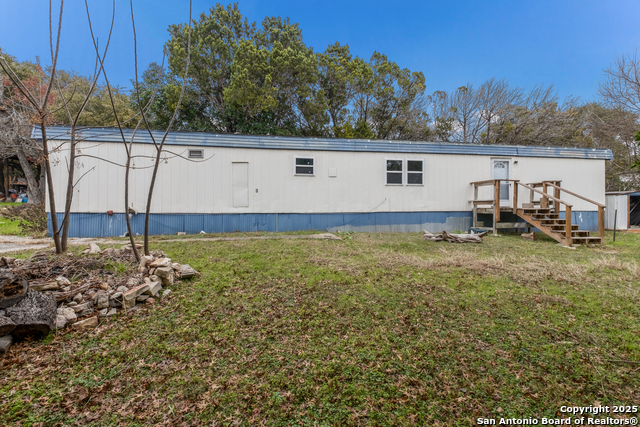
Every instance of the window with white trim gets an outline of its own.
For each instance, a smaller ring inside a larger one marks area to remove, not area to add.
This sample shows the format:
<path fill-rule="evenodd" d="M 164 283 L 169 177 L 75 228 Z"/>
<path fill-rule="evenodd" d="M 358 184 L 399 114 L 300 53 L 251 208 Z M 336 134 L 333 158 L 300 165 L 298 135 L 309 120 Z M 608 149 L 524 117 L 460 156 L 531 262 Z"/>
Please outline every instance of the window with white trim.
<path fill-rule="evenodd" d="M 420 159 L 386 159 L 386 185 L 424 185 L 424 160 Z"/>
<path fill-rule="evenodd" d="M 197 149 L 191 150 L 190 148 L 188 157 L 191 158 L 201 159 L 204 157 L 204 153 L 203 150 L 199 149 Z"/>
<path fill-rule="evenodd" d="M 403 160 L 399 159 L 386 159 L 386 185 L 403 185 Z"/>
<path fill-rule="evenodd" d="M 413 160 L 409 159 L 407 162 L 407 185 L 423 185 L 424 183 L 423 179 L 424 169 L 424 160 Z"/>
<path fill-rule="evenodd" d="M 302 176 L 315 176 L 315 158 L 311 157 L 294 157 L 294 174 Z"/>

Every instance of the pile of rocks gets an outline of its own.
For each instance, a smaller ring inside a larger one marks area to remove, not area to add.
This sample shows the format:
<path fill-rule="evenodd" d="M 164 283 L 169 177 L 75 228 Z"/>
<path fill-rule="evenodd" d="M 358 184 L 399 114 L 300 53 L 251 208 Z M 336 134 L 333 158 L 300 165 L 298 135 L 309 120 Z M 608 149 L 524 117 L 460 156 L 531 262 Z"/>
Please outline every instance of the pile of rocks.
<path fill-rule="evenodd" d="M 80 330 L 97 326 L 101 318 L 107 318 L 122 312 L 136 311 L 140 304 L 153 305 L 159 296 L 168 294 L 172 291 L 162 287 L 174 285 L 176 279 L 190 278 L 198 274 L 192 267 L 173 262 L 161 251 L 153 251 L 150 256 L 143 256 L 138 266 L 130 262 L 129 274 L 117 277 L 110 271 L 101 270 L 100 274 L 87 274 L 80 280 L 70 280 L 62 274 L 52 277 L 55 273 L 76 271 L 80 263 L 72 257 L 67 257 L 67 265 L 59 261 L 52 267 L 41 253 L 26 261 L 7 257 L 0 258 L 0 353 L 4 353 L 15 339 L 44 336 L 52 330 L 68 327 Z M 132 246 L 126 245 L 119 249 L 111 248 L 101 250 L 93 243 L 83 253 L 98 254 L 99 258 L 132 260 Z"/>

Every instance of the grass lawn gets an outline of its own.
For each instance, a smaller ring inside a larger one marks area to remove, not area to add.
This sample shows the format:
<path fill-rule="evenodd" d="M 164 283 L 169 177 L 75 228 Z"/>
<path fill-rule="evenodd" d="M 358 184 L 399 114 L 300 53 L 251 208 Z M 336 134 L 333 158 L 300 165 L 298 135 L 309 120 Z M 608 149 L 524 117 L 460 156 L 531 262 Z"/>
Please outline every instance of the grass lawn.
<path fill-rule="evenodd" d="M 5 235 L 20 236 L 25 235 L 20 226 L 20 220 L 11 220 L 6 218 L 0 217 L 0 235 Z"/>
<path fill-rule="evenodd" d="M 153 307 L 108 321 L 88 332 L 59 332 L 43 341 L 16 345 L 0 361 L 0 423 L 32 425 L 231 425 L 315 426 L 476 425 L 476 418 L 558 417 L 561 405 L 640 405 L 640 236 L 618 233 L 617 242 L 594 248 L 565 249 L 545 237 L 534 243 L 516 236 L 486 237 L 483 244 L 454 244 L 422 241 L 419 234 L 362 234 L 343 241 L 295 240 L 261 240 L 153 243 L 176 261 L 189 264 L 203 273 L 199 279 L 174 285 L 172 293 Z"/>
<path fill-rule="evenodd" d="M 19 226 L 20 220 L 11 220 L 6 218 L 0 217 L 0 235 L 15 235 L 22 236 L 26 235 L 23 231 Z M 0 202 L 0 209 L 6 207 L 12 207 L 22 205 L 18 203 L 4 202 Z"/>

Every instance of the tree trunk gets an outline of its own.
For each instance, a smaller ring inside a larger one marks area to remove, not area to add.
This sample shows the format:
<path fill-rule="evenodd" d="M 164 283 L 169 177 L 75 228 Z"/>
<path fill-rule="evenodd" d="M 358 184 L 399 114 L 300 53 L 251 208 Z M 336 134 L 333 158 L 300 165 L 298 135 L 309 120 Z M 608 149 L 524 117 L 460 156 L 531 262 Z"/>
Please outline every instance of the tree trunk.
<path fill-rule="evenodd" d="M 5 198 L 5 201 L 9 196 L 9 177 L 10 173 L 8 161 L 8 158 L 5 158 L 3 163 L 4 175 Z"/>
<path fill-rule="evenodd" d="M 141 259 L 135 243 L 134 237 L 129 214 L 129 180 L 131 157 L 131 152 L 132 146 L 130 145 L 127 151 L 127 160 L 125 172 L 125 192 L 124 196 L 125 202 L 125 215 L 126 223 L 132 248 L 133 253 L 136 260 L 139 263 Z M 145 232 L 145 237 L 148 233 Z M 146 236 L 145 238 L 145 242 L 147 241 Z M 135 130 L 134 135 L 135 137 Z"/>
<path fill-rule="evenodd" d="M 24 279 L 17 276 L 10 272 L 5 271 L 0 274 L 0 309 L 10 307 L 20 302 L 26 295 L 28 291 L 28 282 Z"/>
<path fill-rule="evenodd" d="M 46 164 L 47 163 L 43 162 L 40 164 L 39 185 L 39 190 L 42 196 L 43 200 L 45 200 L 46 194 Z"/>
<path fill-rule="evenodd" d="M 28 199 L 28 203 L 35 204 L 39 204 L 43 203 L 43 198 L 38 185 L 33 169 L 24 152 L 24 150 L 21 146 L 16 148 L 16 153 L 28 184 L 27 191 Z"/>
<path fill-rule="evenodd" d="M 46 133 L 46 127 L 44 118 L 42 119 L 41 130 L 43 147 L 44 161 L 46 168 L 47 187 L 49 199 L 50 211 L 52 227 L 52 232 L 57 255 L 63 253 L 61 245 L 58 224 L 53 185 L 53 180 L 51 172 L 47 138 Z"/>
<path fill-rule="evenodd" d="M 57 307 L 56 300 L 51 295 L 31 290 L 29 290 L 26 297 L 14 306 L 6 309 L 6 316 L 10 318 L 16 325 L 12 332 L 13 336 L 18 339 L 23 339 L 29 337 L 37 337 L 46 336 L 50 331 L 55 329 L 55 323 L 57 311 Z"/>
<path fill-rule="evenodd" d="M 2 166 L 0 166 L 0 182 L 2 183 L 3 187 L 3 188 L 2 192 L 6 194 L 6 188 L 4 188 L 5 182 L 5 173 L 3 165 L 4 165 L 4 158 L 3 161 Z"/>
<path fill-rule="evenodd" d="M 75 169 L 76 149 L 76 131 L 75 124 L 72 125 L 70 140 L 70 153 L 68 177 L 64 215 L 62 227 L 61 246 L 63 252 L 66 252 L 68 248 L 67 242 L 69 226 L 71 205 L 73 196 L 73 182 Z"/>
<path fill-rule="evenodd" d="M 10 318 L 0 315 L 0 337 L 4 336 L 8 334 L 15 329 L 15 324 Z"/>
<path fill-rule="evenodd" d="M 149 231 L 150 211 L 153 193 L 159 164 L 164 140 L 163 140 L 156 152 L 155 164 L 154 165 L 151 182 L 149 188 L 148 196 L 145 214 L 144 237 L 144 245 L 143 249 L 146 256 L 150 255 L 149 244 Z"/>

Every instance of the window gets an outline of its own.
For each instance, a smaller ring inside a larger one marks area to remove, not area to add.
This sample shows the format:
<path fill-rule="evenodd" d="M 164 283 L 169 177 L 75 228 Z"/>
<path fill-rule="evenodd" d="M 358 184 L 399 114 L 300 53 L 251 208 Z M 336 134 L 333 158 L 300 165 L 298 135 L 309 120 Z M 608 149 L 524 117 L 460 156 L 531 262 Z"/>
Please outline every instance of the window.
<path fill-rule="evenodd" d="M 315 158 L 309 158 L 295 157 L 295 165 L 294 163 L 295 171 L 295 175 L 311 176 L 315 175 L 314 171 L 315 163 Z"/>
<path fill-rule="evenodd" d="M 387 159 L 386 164 L 386 181 L 387 185 L 403 185 L 403 160 L 397 160 Z"/>
<path fill-rule="evenodd" d="M 204 157 L 204 155 L 203 150 L 189 150 L 189 158 L 195 158 L 200 159 Z"/>
<path fill-rule="evenodd" d="M 423 185 L 423 160 L 407 160 L 407 185 Z"/>
<path fill-rule="evenodd" d="M 415 159 L 386 159 L 386 185 L 424 185 L 424 161 Z"/>

